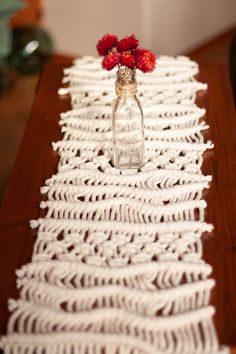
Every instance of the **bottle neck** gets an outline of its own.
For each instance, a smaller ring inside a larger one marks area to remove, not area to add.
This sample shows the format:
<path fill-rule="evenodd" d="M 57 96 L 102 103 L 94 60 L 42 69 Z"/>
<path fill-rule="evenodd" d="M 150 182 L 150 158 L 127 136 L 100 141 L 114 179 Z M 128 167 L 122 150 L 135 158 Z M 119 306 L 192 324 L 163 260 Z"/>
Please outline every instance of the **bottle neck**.
<path fill-rule="evenodd" d="M 135 96 L 137 91 L 136 73 L 135 71 L 125 67 L 126 68 L 121 68 L 117 71 L 116 76 L 116 95 L 119 97 Z"/>
<path fill-rule="evenodd" d="M 135 96 L 137 91 L 137 83 L 135 82 L 131 84 L 124 84 L 126 85 L 121 84 L 117 81 L 116 80 L 116 84 L 115 88 L 116 90 L 116 94 L 120 99 L 120 97 Z"/>

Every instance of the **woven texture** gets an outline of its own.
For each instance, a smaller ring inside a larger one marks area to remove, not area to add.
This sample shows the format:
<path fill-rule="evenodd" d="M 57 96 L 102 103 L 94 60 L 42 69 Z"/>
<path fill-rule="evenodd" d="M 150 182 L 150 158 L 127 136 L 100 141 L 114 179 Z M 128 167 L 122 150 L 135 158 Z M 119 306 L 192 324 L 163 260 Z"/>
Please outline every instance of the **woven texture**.
<path fill-rule="evenodd" d="M 46 210 L 46 218 L 31 221 L 31 228 L 38 228 L 38 234 L 33 253 L 32 262 L 17 270 L 17 285 L 20 290 L 20 299 L 9 301 L 9 308 L 12 313 L 8 322 L 7 335 L 0 340 L 5 353 L 68 354 L 163 354 L 226 353 L 228 349 L 220 348 L 212 320 L 214 308 L 208 304 L 214 281 L 209 278 L 211 267 L 202 260 L 202 249 L 201 234 L 212 230 L 212 226 L 204 222 L 204 211 L 207 203 L 202 199 L 202 190 L 208 187 L 212 177 L 202 175 L 201 168 L 204 150 L 214 147 L 212 143 L 203 139 L 202 131 L 208 128 L 203 119 L 206 110 L 197 107 L 194 102 L 197 91 L 206 89 L 206 85 L 198 82 L 193 78 L 198 72 L 197 64 L 184 57 L 160 57 L 155 71 L 151 74 L 138 74 L 138 95 L 143 104 L 145 131 L 145 164 L 141 171 L 127 170 L 119 171 L 112 166 L 111 104 L 114 99 L 114 72 L 101 71 L 99 59 L 85 57 L 75 61 L 73 66 L 65 70 L 64 83 L 69 83 L 68 87 L 59 90 L 59 94 L 71 94 L 72 110 L 61 114 L 59 123 L 64 134 L 61 141 L 53 143 L 53 147 L 60 155 L 58 172 L 47 181 L 40 191 L 46 196 L 39 206 Z"/>

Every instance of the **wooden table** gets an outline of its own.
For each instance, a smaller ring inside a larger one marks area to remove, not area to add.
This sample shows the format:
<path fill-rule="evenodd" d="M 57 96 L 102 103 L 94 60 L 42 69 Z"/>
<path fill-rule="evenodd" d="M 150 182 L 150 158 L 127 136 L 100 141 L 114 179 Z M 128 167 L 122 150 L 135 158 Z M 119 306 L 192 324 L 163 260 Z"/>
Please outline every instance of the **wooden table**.
<path fill-rule="evenodd" d="M 212 294 L 211 302 L 216 308 L 215 322 L 221 343 L 227 344 L 232 346 L 236 346 L 236 198 L 236 118 L 228 78 L 223 67 L 219 65 L 202 63 L 200 67 L 199 81 L 207 82 L 209 86 L 208 91 L 199 93 L 197 100 L 198 105 L 207 109 L 206 122 L 211 126 L 206 137 L 211 139 L 215 144 L 215 149 L 204 154 L 203 173 L 213 175 L 213 180 L 210 190 L 204 194 L 208 204 L 206 214 L 206 220 L 214 224 L 215 228 L 212 234 L 203 235 L 204 257 L 208 263 L 213 266 L 213 277 L 217 282 Z M 51 63 L 47 65 L 41 78 L 36 97 L 20 148 L 13 172 L 3 201 L 0 216 L 0 333 L 5 333 L 8 314 L 6 307 L 7 298 L 17 297 L 15 269 L 30 261 L 37 231 L 30 229 L 28 221 L 39 217 L 41 212 L 38 206 L 41 199 L 40 188 L 51 175 L 57 171 L 58 155 L 52 150 L 51 142 L 61 139 L 60 129 L 58 123 L 59 113 L 68 110 L 70 106 L 68 97 L 61 97 L 57 96 L 57 90 L 61 83 L 63 67 L 71 65 L 69 59 L 59 63 Z"/>

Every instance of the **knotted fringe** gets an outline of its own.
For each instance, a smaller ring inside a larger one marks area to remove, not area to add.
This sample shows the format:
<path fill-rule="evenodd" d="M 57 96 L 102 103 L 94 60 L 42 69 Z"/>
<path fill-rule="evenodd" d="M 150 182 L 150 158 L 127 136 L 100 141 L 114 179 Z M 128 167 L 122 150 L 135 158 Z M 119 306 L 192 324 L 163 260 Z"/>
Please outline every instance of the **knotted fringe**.
<path fill-rule="evenodd" d="M 24 266 L 20 270 L 16 270 L 18 278 L 33 278 L 50 284 L 54 284 L 59 287 L 77 288 L 98 286 L 117 285 L 138 289 L 148 290 L 163 289 L 175 287 L 185 283 L 197 282 L 201 280 L 205 280 L 211 272 L 211 267 L 203 262 L 199 263 L 178 261 L 152 262 L 142 264 L 129 265 L 117 267 L 97 267 L 97 265 L 92 265 L 69 261 L 49 260 L 51 261 L 41 261 L 30 263 Z"/>
<path fill-rule="evenodd" d="M 33 303 L 40 305 L 44 305 L 52 309 L 74 313 L 77 312 L 89 311 L 95 308 L 113 308 L 122 309 L 134 313 L 151 316 L 177 314 L 207 306 L 209 301 L 210 291 L 214 284 L 214 281 L 210 279 L 192 283 L 188 283 L 178 286 L 173 289 L 168 288 L 157 291 L 148 291 L 141 289 L 129 288 L 119 285 L 112 285 L 96 286 L 79 289 L 75 288 L 71 289 L 60 288 L 54 285 L 51 285 L 32 279 L 23 278 L 18 280 L 18 287 L 21 287 L 21 297 L 24 301 L 30 298 Z"/>
<path fill-rule="evenodd" d="M 63 354 L 69 354 L 73 353 L 78 354 L 98 354 L 102 353 L 107 354 L 163 354 L 167 352 L 171 353 L 192 354 L 196 353 L 196 344 L 192 345 L 192 351 L 191 346 L 187 347 L 179 346 L 177 351 L 174 351 L 174 346 L 169 345 L 167 349 L 165 347 L 163 350 L 159 349 L 145 341 L 130 336 L 118 334 L 120 335 L 101 333 L 88 333 L 84 332 L 68 333 L 62 332 L 60 333 L 53 333 L 49 335 L 45 335 L 15 334 L 9 335 L 8 340 L 5 338 L 2 339 L 1 346 L 4 347 L 6 354 L 22 353 L 37 354 L 50 354 L 54 353 Z M 197 352 L 204 354 L 228 354 L 227 348 L 217 349 L 219 348 L 204 349 L 201 345 L 201 340 L 197 345 Z M 182 332 L 178 332 L 177 337 L 182 338 Z M 163 343 L 162 336 L 159 341 Z"/>

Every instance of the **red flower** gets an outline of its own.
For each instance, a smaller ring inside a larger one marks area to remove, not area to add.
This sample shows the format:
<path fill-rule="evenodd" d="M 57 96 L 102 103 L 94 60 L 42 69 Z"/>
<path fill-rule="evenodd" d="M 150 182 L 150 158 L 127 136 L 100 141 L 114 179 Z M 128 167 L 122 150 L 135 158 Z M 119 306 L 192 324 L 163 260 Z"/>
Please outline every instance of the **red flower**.
<path fill-rule="evenodd" d="M 123 52 L 137 48 L 138 44 L 139 46 L 139 42 L 135 37 L 133 33 L 131 36 L 128 36 L 124 38 L 119 41 L 118 41 L 117 45 L 117 49 L 119 52 Z"/>
<path fill-rule="evenodd" d="M 120 59 L 120 64 L 127 67 L 131 69 L 134 69 L 135 65 L 136 64 L 134 55 L 129 52 L 123 52 L 122 54 L 121 52 Z"/>
<path fill-rule="evenodd" d="M 137 56 L 142 54 L 142 52 L 146 49 L 136 48 L 133 52 L 133 53 L 137 59 Z"/>
<path fill-rule="evenodd" d="M 106 55 L 109 51 L 112 48 L 116 46 L 118 40 L 117 36 L 109 34 L 105 34 L 97 43 L 97 46 L 96 46 L 98 54 L 102 56 Z"/>
<path fill-rule="evenodd" d="M 104 57 L 102 61 L 102 65 L 103 69 L 105 69 L 109 71 L 113 69 L 119 62 L 120 58 L 120 54 L 116 52 L 111 52 L 104 56 Z"/>
<path fill-rule="evenodd" d="M 154 70 L 156 61 L 156 57 L 154 53 L 152 51 L 144 49 L 136 49 L 134 55 L 135 55 L 136 63 L 137 68 L 143 72 L 143 73 L 150 72 Z"/>

